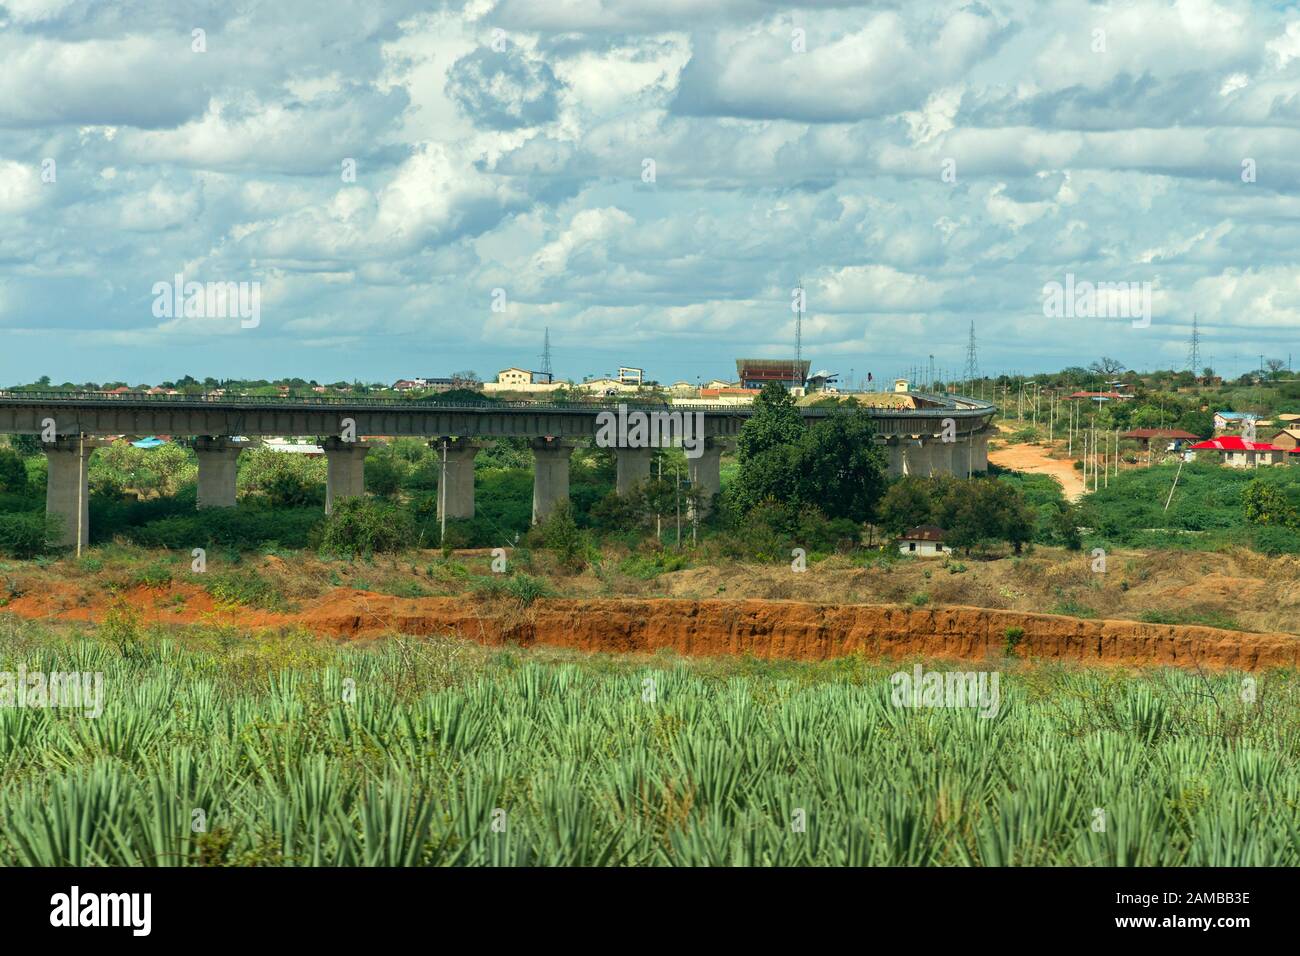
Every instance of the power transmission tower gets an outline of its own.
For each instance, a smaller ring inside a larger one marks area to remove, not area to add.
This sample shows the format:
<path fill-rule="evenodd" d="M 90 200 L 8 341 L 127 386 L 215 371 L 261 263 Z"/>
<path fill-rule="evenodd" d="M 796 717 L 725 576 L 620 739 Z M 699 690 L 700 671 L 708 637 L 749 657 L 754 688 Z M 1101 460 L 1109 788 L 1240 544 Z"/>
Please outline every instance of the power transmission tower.
<path fill-rule="evenodd" d="M 1188 367 L 1194 376 L 1199 376 L 1201 365 L 1200 350 L 1200 339 L 1197 314 L 1194 312 L 1193 327 L 1188 355 Z"/>
<path fill-rule="evenodd" d="M 551 348 L 549 340 L 549 327 L 546 327 L 544 335 L 544 348 L 541 357 L 541 373 L 545 375 L 548 383 L 553 382 L 553 372 L 552 365 Z"/>
<path fill-rule="evenodd" d="M 979 377 L 978 369 L 977 350 L 974 323 L 972 319 L 970 326 L 964 377 L 967 382 L 967 393 L 969 393 L 972 383 Z"/>

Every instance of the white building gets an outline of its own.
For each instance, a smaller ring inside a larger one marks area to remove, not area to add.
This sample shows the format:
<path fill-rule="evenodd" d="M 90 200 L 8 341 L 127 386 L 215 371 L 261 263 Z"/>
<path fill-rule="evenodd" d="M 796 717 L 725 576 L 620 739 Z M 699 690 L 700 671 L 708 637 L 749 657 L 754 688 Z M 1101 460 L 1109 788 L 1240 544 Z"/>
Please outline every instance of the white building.
<path fill-rule="evenodd" d="M 952 549 L 943 543 L 945 531 L 936 525 L 921 525 L 907 531 L 899 538 L 899 550 L 901 554 L 923 557 L 940 557 L 952 553 Z"/>

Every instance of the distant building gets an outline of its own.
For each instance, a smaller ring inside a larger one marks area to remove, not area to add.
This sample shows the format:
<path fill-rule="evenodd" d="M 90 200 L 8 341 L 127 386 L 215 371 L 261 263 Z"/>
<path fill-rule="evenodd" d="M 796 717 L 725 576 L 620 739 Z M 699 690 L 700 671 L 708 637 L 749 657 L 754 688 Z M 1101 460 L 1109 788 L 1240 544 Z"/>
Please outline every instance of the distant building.
<path fill-rule="evenodd" d="M 1300 427 L 1286 427 L 1271 439 L 1271 443 L 1278 447 L 1286 449 L 1290 452 L 1300 448 Z"/>
<path fill-rule="evenodd" d="M 944 544 L 945 531 L 937 525 L 921 525 L 906 531 L 899 539 L 899 553 L 921 557 L 938 557 L 952 553 L 952 548 Z"/>
<path fill-rule="evenodd" d="M 1121 435 L 1122 439 L 1136 441 L 1142 449 L 1148 448 L 1153 440 L 1164 440 L 1170 442 L 1173 446 L 1172 450 L 1178 450 L 1183 443 L 1200 441 L 1200 437 L 1185 431 L 1174 429 L 1145 428 L 1132 430 Z"/>
<path fill-rule="evenodd" d="M 496 385 L 503 386 L 531 385 L 534 381 L 533 372 L 517 367 L 511 367 L 498 372 Z"/>
<path fill-rule="evenodd" d="M 806 382 L 811 363 L 807 360 L 798 361 L 787 359 L 754 358 L 752 359 L 736 359 L 737 372 L 741 388 L 760 389 L 770 382 L 778 382 L 792 388 L 803 388 Z"/>
<path fill-rule="evenodd" d="M 821 391 L 834 392 L 838 391 L 836 384 L 839 378 L 838 373 L 832 373 L 824 369 L 808 376 L 806 383 L 806 389 L 810 392 L 817 392 Z"/>
<path fill-rule="evenodd" d="M 637 385 L 627 385 L 615 378 L 600 378 L 574 385 L 575 389 L 608 396 L 637 391 Z"/>
<path fill-rule="evenodd" d="M 313 457 L 324 456 L 324 450 L 321 446 L 311 443 L 304 443 L 292 442 L 282 438 L 272 437 L 263 440 L 261 447 L 269 451 L 280 453 L 298 454 Z"/>
<path fill-rule="evenodd" d="M 454 385 L 453 379 L 444 377 L 428 378 L 421 377 L 407 380 L 400 380 L 394 383 L 393 389 L 400 392 L 415 390 L 430 390 L 443 391 L 450 390 Z M 350 390 L 345 387 L 338 390 L 342 391 Z"/>
<path fill-rule="evenodd" d="M 709 389 L 716 389 L 739 388 L 741 383 L 717 379 L 713 379 L 703 385 L 702 388 Z"/>
<path fill-rule="evenodd" d="M 904 378 L 899 378 L 894 380 L 894 393 L 905 393 L 910 391 L 910 384 L 908 380 Z"/>
<path fill-rule="evenodd" d="M 1075 401 L 1088 400 L 1100 402 L 1105 401 L 1117 401 L 1130 400 L 1134 398 L 1134 394 L 1115 391 L 1077 391 L 1065 397 L 1065 400 Z"/>
<path fill-rule="evenodd" d="M 1216 432 L 1231 431 L 1239 431 L 1247 421 L 1255 421 L 1257 417 L 1254 413 L 1242 412 L 1219 411 L 1214 414 L 1214 428 Z"/>

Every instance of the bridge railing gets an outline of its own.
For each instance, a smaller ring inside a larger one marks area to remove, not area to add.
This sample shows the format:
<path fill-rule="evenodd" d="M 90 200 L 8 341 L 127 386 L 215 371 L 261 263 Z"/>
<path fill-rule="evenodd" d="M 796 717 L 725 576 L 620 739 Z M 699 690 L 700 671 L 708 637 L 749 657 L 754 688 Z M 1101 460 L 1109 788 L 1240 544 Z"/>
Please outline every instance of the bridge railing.
<path fill-rule="evenodd" d="M 561 402 L 440 400 L 436 398 L 392 398 L 368 396 L 254 396 L 174 395 L 131 392 L 112 393 L 78 390 L 0 390 L 0 404 L 44 404 L 48 403 L 85 405 L 142 404 L 187 407 L 220 406 L 235 408 L 378 408 L 416 410 L 475 411 L 518 410 L 580 414 L 616 410 L 621 406 L 643 410 L 682 412 L 702 412 L 712 415 L 752 416 L 753 408 L 748 405 L 677 405 L 662 401 L 622 400 L 615 402 Z M 875 418 L 913 418 L 976 417 L 994 412 L 994 405 L 977 399 L 957 398 L 967 407 L 959 407 L 951 397 L 919 395 L 926 400 L 952 402 L 949 406 L 933 408 L 891 408 L 879 406 L 865 406 Z M 833 406 L 814 407 L 804 406 L 798 410 L 806 417 L 823 417 L 836 411 Z"/>

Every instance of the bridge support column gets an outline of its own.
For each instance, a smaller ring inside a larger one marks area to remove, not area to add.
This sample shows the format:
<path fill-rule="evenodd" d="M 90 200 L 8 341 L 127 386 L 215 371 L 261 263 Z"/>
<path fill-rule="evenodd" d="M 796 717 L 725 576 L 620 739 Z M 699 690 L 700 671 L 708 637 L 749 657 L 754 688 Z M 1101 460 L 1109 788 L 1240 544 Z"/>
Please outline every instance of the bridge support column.
<path fill-rule="evenodd" d="M 954 457 L 955 442 L 945 442 L 937 438 L 928 442 L 930 453 L 930 463 L 931 475 L 935 476 L 944 475 L 949 475 L 954 473 L 953 461 Z"/>
<path fill-rule="evenodd" d="M 444 514 L 450 519 L 474 518 L 475 511 L 474 460 L 483 445 L 465 438 L 455 439 L 449 437 L 429 442 L 439 463 L 440 470 L 446 441 L 445 455 L 446 459 L 445 485 L 438 490 L 438 518 L 442 518 Z"/>
<path fill-rule="evenodd" d="M 976 473 L 987 472 L 988 468 L 988 432 L 982 431 L 971 436 L 973 444 L 972 455 L 972 471 Z"/>
<path fill-rule="evenodd" d="M 555 438 L 537 438 L 530 443 L 535 457 L 535 474 L 533 504 L 533 523 L 540 522 L 552 513 L 558 504 L 569 501 L 569 469 L 570 457 L 575 446 L 574 441 Z"/>
<path fill-rule="evenodd" d="M 888 439 L 882 447 L 887 459 L 887 477 L 896 478 L 904 474 L 903 465 L 904 443 L 896 439 Z"/>
<path fill-rule="evenodd" d="M 654 448 L 614 448 L 617 468 L 616 491 L 621 496 L 627 496 L 638 483 L 644 482 L 650 477 Z"/>
<path fill-rule="evenodd" d="M 329 437 L 323 444 L 327 462 L 326 514 L 332 513 L 334 505 L 338 500 L 349 497 L 358 497 L 364 495 L 364 463 L 370 444 L 359 442 L 347 442 L 337 437 Z"/>
<path fill-rule="evenodd" d="M 88 472 L 89 459 L 95 447 L 105 443 L 72 436 L 60 436 L 54 443 L 42 443 L 48 462 L 46 513 L 59 519 L 60 524 L 52 542 L 55 546 L 76 548 L 79 535 L 82 548 L 89 545 Z"/>
<path fill-rule="evenodd" d="M 198 509 L 225 507 L 234 507 L 236 503 L 236 485 L 238 457 L 249 444 L 233 442 L 229 438 L 201 436 L 192 442 L 198 461 L 198 481 L 197 504 Z"/>
<path fill-rule="evenodd" d="M 928 477 L 930 473 L 930 460 L 929 447 L 916 438 L 905 437 L 900 442 L 902 449 L 902 468 L 903 474 L 921 477 Z"/>
<path fill-rule="evenodd" d="M 701 515 L 706 514 L 711 510 L 714 497 L 721 491 L 720 470 L 720 457 L 730 446 L 730 441 L 723 438 L 710 437 L 704 440 L 702 454 L 695 458 L 687 458 L 689 479 L 693 489 L 697 489 L 702 495 Z"/>

